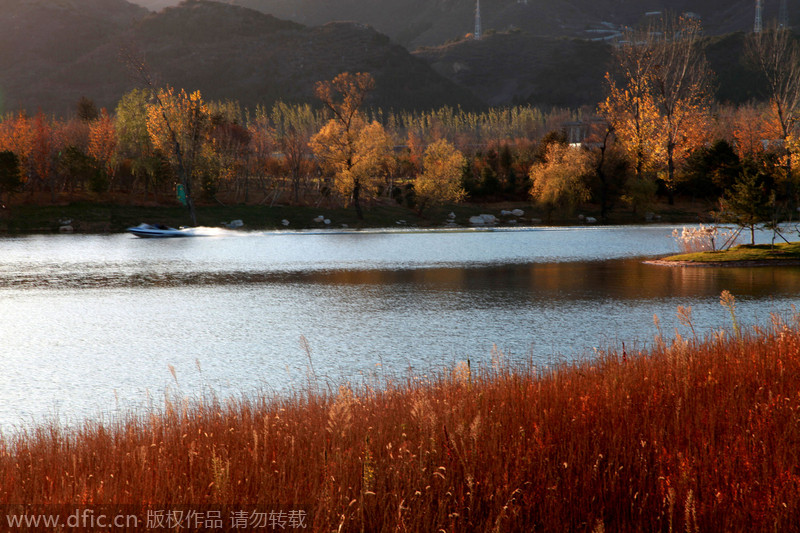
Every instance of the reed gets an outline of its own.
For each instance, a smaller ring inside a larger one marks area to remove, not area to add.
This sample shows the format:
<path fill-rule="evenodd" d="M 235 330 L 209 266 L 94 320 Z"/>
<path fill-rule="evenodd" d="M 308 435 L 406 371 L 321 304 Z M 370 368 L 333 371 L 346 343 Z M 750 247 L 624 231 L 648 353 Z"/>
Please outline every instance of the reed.
<path fill-rule="evenodd" d="M 690 328 L 690 336 L 655 343 L 649 351 L 608 351 L 593 359 L 555 368 L 512 367 L 496 352 L 493 366 L 477 368 L 468 364 L 427 377 L 388 381 L 379 388 L 345 385 L 327 393 L 315 387 L 289 395 L 189 401 L 167 400 L 161 412 L 135 413 L 109 424 L 95 421 L 69 432 L 54 424 L 35 427 L 0 439 L 0 504 L 94 505 L 127 504 L 149 507 L 256 504 L 306 510 L 308 531 L 796 531 L 800 512 L 800 316 L 774 316 L 770 326 L 715 333 L 699 340 L 691 325 L 691 310 L 681 309 L 681 322 Z"/>

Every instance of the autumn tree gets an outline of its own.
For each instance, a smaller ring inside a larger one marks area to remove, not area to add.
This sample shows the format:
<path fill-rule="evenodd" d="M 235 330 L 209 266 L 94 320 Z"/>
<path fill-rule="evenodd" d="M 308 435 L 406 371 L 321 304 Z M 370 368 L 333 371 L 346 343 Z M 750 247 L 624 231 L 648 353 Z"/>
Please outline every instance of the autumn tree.
<path fill-rule="evenodd" d="M 674 193 L 676 182 L 676 168 L 703 139 L 704 122 L 708 112 L 710 72 L 698 44 L 701 33 L 699 22 L 687 17 L 677 18 L 667 15 L 657 24 L 628 31 L 623 42 L 614 49 L 617 76 L 607 73 L 608 97 L 600 104 L 600 112 L 611 124 L 617 137 L 631 157 L 637 180 L 629 187 L 634 197 L 650 188 L 645 182 L 649 173 L 660 170 L 659 175 L 666 185 L 670 203 L 674 202 Z"/>
<path fill-rule="evenodd" d="M 657 121 L 660 127 L 662 148 L 660 152 L 666 158 L 666 171 L 660 174 L 668 192 L 669 203 L 673 205 L 676 182 L 676 162 L 684 161 L 694 147 L 701 145 L 704 139 L 705 123 L 710 103 L 710 70 L 699 46 L 701 28 L 698 19 L 684 16 L 677 18 L 665 15 L 658 37 L 650 37 L 642 46 L 652 47 L 654 60 L 650 82 L 658 116 Z"/>
<path fill-rule="evenodd" d="M 210 122 L 208 110 L 198 90 L 190 94 L 183 90 L 176 92 L 171 86 L 154 91 L 153 95 L 154 101 L 148 106 L 147 128 L 154 146 L 167 155 L 185 192 L 185 199 L 193 225 L 197 225 L 193 195 L 196 167 L 207 145 Z"/>
<path fill-rule="evenodd" d="M 177 93 L 174 88 L 167 86 L 158 88 L 144 59 L 130 49 L 125 49 L 120 53 L 134 75 L 149 91 L 152 102 L 148 104 L 146 127 L 155 148 L 163 153 L 169 160 L 180 184 L 184 188 L 185 199 L 192 225 L 197 224 L 193 195 L 192 193 L 195 167 L 206 144 L 209 125 L 209 116 L 207 107 L 198 90 L 188 95 L 184 89 Z"/>
<path fill-rule="evenodd" d="M 283 165 L 291 180 L 293 200 L 296 205 L 300 202 L 300 192 L 302 179 L 311 172 L 311 149 L 309 143 L 320 123 L 319 118 L 309 104 L 291 106 L 279 101 L 273 105 L 271 115 L 275 138 L 277 145 L 283 156 Z"/>
<path fill-rule="evenodd" d="M 530 170 L 530 177 L 532 184 L 530 191 L 531 198 L 544 206 L 548 214 L 548 218 L 552 218 L 552 213 L 557 209 L 566 214 L 571 214 L 580 203 L 587 201 L 590 197 L 590 192 L 584 181 L 590 168 L 588 154 L 585 150 L 561 143 L 550 143 L 547 147 L 544 161 L 535 163 Z"/>
<path fill-rule="evenodd" d="M 592 171 L 588 185 L 593 197 L 600 207 L 600 216 L 602 220 L 606 220 L 609 212 L 622 195 L 629 176 L 629 160 L 622 151 L 619 144 L 615 142 L 613 126 L 604 120 L 597 120 L 591 123 L 586 140 L 586 145 L 591 147 L 589 154 L 589 164 Z"/>
<path fill-rule="evenodd" d="M 117 134 L 117 152 L 119 157 L 128 161 L 135 181 L 143 181 L 144 196 L 150 190 L 155 191 L 161 183 L 164 174 L 162 170 L 166 162 L 165 156 L 156 150 L 147 128 L 148 108 L 151 102 L 151 92 L 147 89 L 134 89 L 122 96 L 115 109 L 115 130 Z"/>
<path fill-rule="evenodd" d="M 423 171 L 416 178 L 414 182 L 414 188 L 417 208 L 420 214 L 428 207 L 447 202 L 459 202 L 465 197 L 466 193 L 461 184 L 462 173 L 465 161 L 464 155 L 445 139 L 440 139 L 429 146 L 425 151 L 422 162 Z"/>
<path fill-rule="evenodd" d="M 117 146 L 117 137 L 114 119 L 108 115 L 107 110 L 103 109 L 97 119 L 90 123 L 88 153 L 88 155 L 95 159 L 99 167 L 98 170 L 103 179 L 96 180 L 93 184 L 93 188 L 97 191 L 108 188 L 115 174 L 114 168 Z"/>
<path fill-rule="evenodd" d="M 730 120 L 731 124 L 730 140 L 735 148 L 740 159 L 756 160 L 761 158 L 765 150 L 763 139 L 775 138 L 777 132 L 773 132 L 774 128 L 770 128 L 771 121 L 765 116 L 772 112 L 764 105 L 745 104 L 737 106 L 732 112 Z"/>
<path fill-rule="evenodd" d="M 652 95 L 651 86 L 655 64 L 654 49 L 643 45 L 637 32 L 629 31 L 622 42 L 614 49 L 614 60 L 619 80 L 609 72 L 606 76 L 608 95 L 600 105 L 600 114 L 608 120 L 617 138 L 631 158 L 637 181 L 644 181 L 647 172 L 654 167 L 660 129 L 657 120 L 657 107 Z"/>
<path fill-rule="evenodd" d="M 331 120 L 311 139 L 310 144 L 314 153 L 321 162 L 323 167 L 333 175 L 336 189 L 346 197 L 351 199 L 359 219 L 363 219 L 361 197 L 377 189 L 374 172 L 380 168 L 380 161 L 374 157 L 385 151 L 388 137 L 376 121 L 369 125 L 360 109 L 368 93 L 374 86 L 374 80 L 370 74 L 344 72 L 331 80 L 317 83 L 315 93 L 332 115 Z M 369 153 L 360 153 L 366 148 Z"/>
<path fill-rule="evenodd" d="M 30 163 L 37 182 L 43 184 L 48 182 L 51 194 L 51 201 L 55 203 L 57 184 L 56 176 L 53 170 L 55 142 L 50 122 L 41 110 L 34 118 L 32 126 L 32 149 L 30 155 Z"/>
<path fill-rule="evenodd" d="M 220 187 L 224 185 L 233 192 L 235 198 L 241 197 L 245 203 L 249 197 L 249 182 L 248 177 L 249 163 L 252 153 L 250 148 L 251 138 L 250 131 L 242 123 L 242 113 L 240 105 L 233 101 L 210 103 L 210 124 L 209 139 L 212 156 L 203 172 L 201 182 L 204 194 L 208 197 L 215 198 Z"/>
<path fill-rule="evenodd" d="M 753 33 L 748 38 L 746 48 L 747 57 L 758 67 L 766 82 L 768 94 L 779 137 L 783 145 L 785 177 L 789 186 L 790 197 L 794 203 L 794 190 L 791 147 L 790 139 L 795 135 L 800 115 L 800 47 L 791 32 L 785 29 Z"/>
<path fill-rule="evenodd" d="M 345 198 L 352 199 L 359 218 L 364 219 L 360 203 L 362 197 L 367 198 L 376 196 L 382 183 L 382 178 L 387 169 L 386 165 L 391 155 L 392 145 L 391 139 L 379 123 L 373 122 L 369 124 L 362 123 L 358 117 L 353 123 L 349 134 L 339 122 L 332 120 L 325 124 L 319 132 L 312 137 L 310 144 L 322 167 L 334 177 L 334 189 Z"/>
<path fill-rule="evenodd" d="M 29 163 L 34 145 L 34 137 L 31 119 L 23 111 L 17 114 L 7 117 L 0 127 L 0 151 L 9 151 L 14 153 L 18 157 L 21 170 L 21 177 L 23 184 L 27 182 L 30 174 L 30 167 Z"/>

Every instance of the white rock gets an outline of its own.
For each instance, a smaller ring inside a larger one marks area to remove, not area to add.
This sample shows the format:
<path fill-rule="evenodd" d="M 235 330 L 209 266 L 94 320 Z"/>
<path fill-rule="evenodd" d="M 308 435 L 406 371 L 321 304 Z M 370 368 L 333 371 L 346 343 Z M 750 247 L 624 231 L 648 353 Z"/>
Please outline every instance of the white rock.
<path fill-rule="evenodd" d="M 470 224 L 480 226 L 486 225 L 486 223 L 485 219 L 481 216 L 471 216 L 469 219 Z"/>
<path fill-rule="evenodd" d="M 594 224 L 597 222 L 596 218 L 592 217 L 587 217 L 586 216 L 585 221 L 587 224 Z"/>
<path fill-rule="evenodd" d="M 480 217 L 482 217 L 484 220 L 486 224 L 493 224 L 497 223 L 498 219 L 494 215 L 488 214 L 481 214 Z"/>
<path fill-rule="evenodd" d="M 74 233 L 74 229 L 72 225 L 63 225 L 59 227 L 59 233 L 66 234 L 70 234 Z"/>
<path fill-rule="evenodd" d="M 511 213 L 513 216 L 520 217 L 524 215 L 524 211 L 520 209 L 515 209 L 511 211 Z"/>
<path fill-rule="evenodd" d="M 323 222 L 325 225 L 329 225 L 331 224 L 331 220 L 329 219 L 324 219 Z"/>
<path fill-rule="evenodd" d="M 288 226 L 290 225 L 290 221 L 286 219 L 283 219 L 281 222 L 282 225 L 284 226 Z"/>
<path fill-rule="evenodd" d="M 501 210 L 500 214 L 502 215 L 500 216 L 511 216 L 512 214 L 512 212 L 508 210 Z"/>
<path fill-rule="evenodd" d="M 451 220 L 456 218 L 456 216 L 454 212 L 450 212 L 448 215 L 448 218 L 451 219 Z M 800 208 L 797 209 L 800 211 Z"/>
<path fill-rule="evenodd" d="M 322 223 L 325 219 L 325 217 L 321 215 L 316 217 L 312 220 L 316 223 Z"/>

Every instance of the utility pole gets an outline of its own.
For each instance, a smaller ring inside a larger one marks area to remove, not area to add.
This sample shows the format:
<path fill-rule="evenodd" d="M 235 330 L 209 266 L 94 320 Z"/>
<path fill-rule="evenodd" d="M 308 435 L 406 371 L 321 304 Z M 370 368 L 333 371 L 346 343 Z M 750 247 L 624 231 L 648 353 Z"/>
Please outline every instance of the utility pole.
<path fill-rule="evenodd" d="M 475 21 L 474 40 L 480 40 L 482 36 L 481 14 L 480 11 L 480 0 L 477 0 L 476 6 L 475 17 Z"/>
<path fill-rule="evenodd" d="M 754 27 L 754 33 L 761 33 L 763 28 L 762 17 L 762 0 L 756 0 L 756 7 Z"/>

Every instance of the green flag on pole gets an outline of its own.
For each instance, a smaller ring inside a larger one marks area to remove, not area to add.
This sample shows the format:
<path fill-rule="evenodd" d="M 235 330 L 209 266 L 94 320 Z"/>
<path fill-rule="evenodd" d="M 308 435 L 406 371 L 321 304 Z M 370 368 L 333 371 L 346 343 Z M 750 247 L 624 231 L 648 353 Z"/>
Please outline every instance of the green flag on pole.
<path fill-rule="evenodd" d="M 185 188 L 183 184 L 178 184 L 176 188 L 177 198 L 180 202 L 182 205 L 186 206 L 187 204 L 186 197 Z"/>

